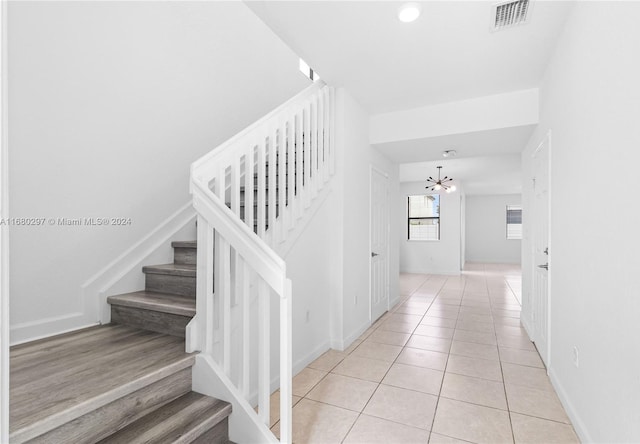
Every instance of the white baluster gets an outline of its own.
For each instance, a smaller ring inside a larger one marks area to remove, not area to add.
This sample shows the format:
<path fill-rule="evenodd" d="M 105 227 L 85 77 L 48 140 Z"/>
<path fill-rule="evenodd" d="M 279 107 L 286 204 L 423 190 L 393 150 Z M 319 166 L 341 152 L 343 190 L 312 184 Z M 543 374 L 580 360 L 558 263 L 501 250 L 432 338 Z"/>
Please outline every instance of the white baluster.
<path fill-rule="evenodd" d="M 279 126 L 279 136 L 278 145 L 279 161 L 277 166 L 278 170 L 278 191 L 277 195 L 278 205 L 278 213 L 279 213 L 277 229 L 277 241 L 282 242 L 286 240 L 286 182 L 286 165 L 287 161 L 286 150 L 287 138 L 286 119 L 281 119 Z"/>
<path fill-rule="evenodd" d="M 268 426 L 270 425 L 270 342 L 270 291 L 262 278 L 260 279 L 259 286 L 259 327 L 260 337 L 259 342 L 258 399 L 258 409 L 261 420 Z"/>
<path fill-rule="evenodd" d="M 304 130 L 304 158 L 303 193 L 304 207 L 305 209 L 309 207 L 311 203 L 310 193 L 311 185 L 311 134 L 310 125 L 311 105 L 308 101 L 304 110 L 304 122 L 303 126 Z"/>
<path fill-rule="evenodd" d="M 231 284 L 232 280 L 231 271 L 231 253 L 229 243 L 224 239 L 220 237 L 221 244 L 217 247 L 221 249 L 221 255 L 224 259 L 221 265 L 221 270 L 222 274 L 216 280 L 221 280 L 222 290 L 221 296 L 222 302 L 222 364 L 225 374 L 230 375 L 230 366 L 231 362 L 230 355 L 231 350 L 230 343 L 231 319 L 230 302 L 231 304 Z"/>
<path fill-rule="evenodd" d="M 245 155 L 245 169 L 244 192 L 244 210 L 245 222 L 251 230 L 254 231 L 254 148 L 255 150 L 253 142 Z"/>
<path fill-rule="evenodd" d="M 257 146 L 258 150 L 257 173 L 257 203 L 258 221 L 257 234 L 261 239 L 265 239 L 266 211 L 266 180 L 265 176 L 266 172 L 266 143 L 265 138 L 261 136 Z"/>
<path fill-rule="evenodd" d="M 269 243 L 272 247 L 277 242 L 276 233 L 276 214 L 277 174 L 277 152 L 276 148 L 277 142 L 277 126 L 273 125 L 269 134 L 268 151 L 269 153 L 268 160 L 268 221 L 269 219 L 268 228 L 267 239 L 271 241 Z"/>
<path fill-rule="evenodd" d="M 296 220 L 302 216 L 303 202 L 303 165 L 303 136 L 304 132 L 303 127 L 304 122 L 303 109 L 300 109 L 296 116 L 296 194 L 295 198 L 296 202 L 296 212 L 295 216 Z"/>
<path fill-rule="evenodd" d="M 280 421 L 281 425 L 280 430 L 280 438 L 281 442 L 288 443 L 292 443 L 292 339 L 292 284 L 289 279 L 285 279 L 284 292 L 280 299 Z"/>
<path fill-rule="evenodd" d="M 295 183 L 295 142 L 296 144 L 295 135 L 295 115 L 292 114 L 287 123 L 287 164 L 288 184 L 287 197 L 288 201 L 287 212 L 287 231 L 293 229 L 295 225 L 296 211 L 295 212 L 296 200 L 294 195 Z"/>
<path fill-rule="evenodd" d="M 250 344 L 251 340 L 250 335 L 251 330 L 250 325 L 250 284 L 252 276 L 251 270 L 248 264 L 242 259 L 242 272 L 243 278 L 241 294 L 242 314 L 242 370 L 240 388 L 246 399 L 250 394 L 250 372 L 251 368 L 250 351 Z"/>

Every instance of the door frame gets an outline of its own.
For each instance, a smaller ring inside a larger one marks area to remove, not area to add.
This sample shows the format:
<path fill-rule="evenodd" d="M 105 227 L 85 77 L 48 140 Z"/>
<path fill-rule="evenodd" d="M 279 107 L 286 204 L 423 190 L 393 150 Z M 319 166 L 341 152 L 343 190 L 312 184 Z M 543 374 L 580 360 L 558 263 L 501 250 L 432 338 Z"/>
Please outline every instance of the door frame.
<path fill-rule="evenodd" d="M 371 256 L 372 246 L 372 226 L 371 222 L 372 218 L 373 188 L 372 184 L 373 182 L 374 172 L 383 176 L 386 181 L 386 188 L 387 210 L 388 212 L 390 210 L 389 199 L 389 174 L 374 165 L 370 165 L 369 178 L 369 212 L 368 217 L 369 221 L 368 240 L 368 276 L 369 296 L 368 300 L 369 304 L 369 322 L 370 326 L 374 322 L 372 310 L 373 308 L 373 287 L 371 283 L 372 273 L 372 260 Z M 385 291 L 386 295 L 386 308 L 388 313 L 390 300 L 389 281 L 388 277 L 389 271 L 389 252 L 390 248 L 389 244 L 390 236 L 390 218 L 386 217 L 386 249 L 385 253 L 386 263 L 385 271 L 387 275 L 387 283 Z"/>
<path fill-rule="evenodd" d="M 547 246 L 550 253 L 553 252 L 551 241 L 551 218 L 552 184 L 551 170 L 552 160 L 552 132 L 550 128 L 532 153 L 531 158 L 534 159 L 536 155 L 546 143 L 547 147 L 547 177 L 548 181 L 547 186 Z M 552 279 L 552 255 L 548 253 L 547 260 L 549 267 L 547 271 L 547 312 L 546 327 L 547 346 L 545 363 L 547 374 L 551 365 L 551 349 L 552 339 L 551 335 Z M 537 266 L 535 253 L 535 230 L 532 230 L 531 265 L 531 294 L 532 301 L 535 296 L 535 275 Z M 535 343 L 538 338 L 539 333 L 535 321 L 532 329 L 534 333 L 533 341 Z M 535 187 L 532 199 L 535 201 Z M 533 303 L 530 308 L 534 310 Z"/>

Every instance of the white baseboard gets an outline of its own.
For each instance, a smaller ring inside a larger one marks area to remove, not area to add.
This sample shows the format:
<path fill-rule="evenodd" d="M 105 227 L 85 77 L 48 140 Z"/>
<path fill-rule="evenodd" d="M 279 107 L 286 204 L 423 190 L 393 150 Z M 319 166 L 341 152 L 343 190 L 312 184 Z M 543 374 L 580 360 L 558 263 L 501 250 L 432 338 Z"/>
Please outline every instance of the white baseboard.
<path fill-rule="evenodd" d="M 36 340 L 85 328 L 100 324 L 94 319 L 88 319 L 85 313 L 79 312 L 61 316 L 42 319 L 35 321 L 17 324 L 10 327 L 10 343 L 12 346 L 31 341 Z"/>
<path fill-rule="evenodd" d="M 573 404 L 570 400 L 563 386 L 559 380 L 553 368 L 550 368 L 548 372 L 551 382 L 567 414 L 580 441 L 580 442 L 587 443 L 595 442 L 591 436 L 584 422 L 577 413 Z"/>
<path fill-rule="evenodd" d="M 35 320 L 28 322 L 12 325 L 10 329 L 11 345 L 27 342 L 96 325 L 110 322 L 110 312 L 106 299 L 110 290 L 114 288 L 129 274 L 141 272 L 141 266 L 159 250 L 165 248 L 170 251 L 169 241 L 195 219 L 195 211 L 189 202 L 165 220 L 142 239 L 137 242 L 84 283 L 79 290 L 79 298 L 78 311 L 60 316 Z M 141 276 L 117 289 L 123 292 L 139 290 L 144 286 Z M 163 253 L 162 257 L 171 253 Z"/>
<path fill-rule="evenodd" d="M 110 313 L 106 298 L 111 294 L 116 294 L 108 292 L 131 271 L 139 272 L 145 261 L 155 252 L 162 248 L 168 248 L 167 244 L 176 234 L 190 223 L 194 223 L 196 214 L 190 201 L 162 222 L 147 235 L 137 242 L 85 282 L 80 289 L 81 298 L 85 305 L 85 311 L 92 315 L 102 323 L 110 323 Z M 124 288 L 120 288 L 118 292 L 138 291 L 143 285 L 141 276 Z"/>
<path fill-rule="evenodd" d="M 352 333 L 342 339 L 338 339 L 331 342 L 331 348 L 342 351 L 346 349 L 371 326 L 371 322 L 367 320 L 367 322 L 363 324 L 352 332 Z"/>

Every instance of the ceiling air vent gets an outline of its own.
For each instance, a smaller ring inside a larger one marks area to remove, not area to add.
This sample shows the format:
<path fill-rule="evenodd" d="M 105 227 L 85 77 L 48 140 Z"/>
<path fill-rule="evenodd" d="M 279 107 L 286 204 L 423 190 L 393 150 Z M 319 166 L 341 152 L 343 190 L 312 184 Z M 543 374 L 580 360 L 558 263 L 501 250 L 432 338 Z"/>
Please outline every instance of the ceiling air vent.
<path fill-rule="evenodd" d="M 516 1 L 503 2 L 494 5 L 492 19 L 492 30 L 499 30 L 526 23 L 528 17 L 528 13 L 530 9 L 530 0 L 514 0 Z"/>

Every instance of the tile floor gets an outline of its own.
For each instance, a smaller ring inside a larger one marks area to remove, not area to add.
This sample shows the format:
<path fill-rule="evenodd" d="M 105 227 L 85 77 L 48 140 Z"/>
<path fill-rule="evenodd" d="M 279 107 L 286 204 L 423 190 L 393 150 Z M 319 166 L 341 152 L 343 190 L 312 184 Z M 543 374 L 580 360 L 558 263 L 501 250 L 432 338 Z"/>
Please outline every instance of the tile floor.
<path fill-rule="evenodd" d="M 293 382 L 293 437 L 295 443 L 543 443 L 574 443 L 579 442 L 567 416 L 549 380 L 539 355 L 519 322 L 520 308 L 520 271 L 512 266 L 489 264 L 468 264 L 462 276 L 401 274 L 401 301 L 364 333 L 345 352 L 329 350 L 297 375 Z M 273 430 L 278 435 L 278 393 L 272 400 Z"/>

